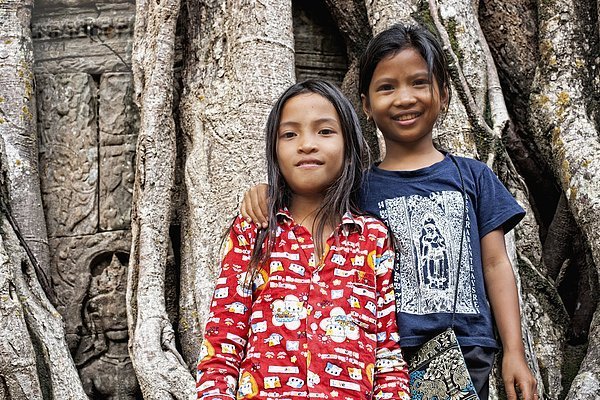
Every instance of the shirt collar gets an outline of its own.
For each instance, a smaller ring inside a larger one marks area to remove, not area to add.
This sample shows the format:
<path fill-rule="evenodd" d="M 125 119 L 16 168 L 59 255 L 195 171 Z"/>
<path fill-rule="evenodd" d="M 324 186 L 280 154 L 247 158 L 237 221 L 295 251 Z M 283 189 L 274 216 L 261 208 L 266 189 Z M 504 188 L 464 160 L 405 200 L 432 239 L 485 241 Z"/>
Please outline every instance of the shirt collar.
<path fill-rule="evenodd" d="M 353 214 L 348 211 L 343 215 L 340 226 L 338 227 L 346 236 L 354 230 L 357 230 L 360 234 L 364 229 L 364 222 L 363 218 L 353 216 Z M 295 222 L 292 216 L 287 208 L 282 208 L 277 212 L 276 216 L 280 222 L 284 222 L 288 225 Z"/>

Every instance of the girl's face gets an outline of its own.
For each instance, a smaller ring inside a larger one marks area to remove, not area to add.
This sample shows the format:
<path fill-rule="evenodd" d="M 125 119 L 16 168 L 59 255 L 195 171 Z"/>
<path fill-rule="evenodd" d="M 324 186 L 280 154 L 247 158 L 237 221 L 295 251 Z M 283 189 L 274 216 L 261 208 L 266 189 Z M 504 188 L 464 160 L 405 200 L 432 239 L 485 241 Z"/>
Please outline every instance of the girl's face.
<path fill-rule="evenodd" d="M 338 114 L 332 103 L 323 96 L 313 93 L 303 93 L 289 99 L 282 108 L 281 118 L 278 130 L 277 145 L 277 159 L 282 175 L 294 194 L 301 195 L 321 195 L 341 174 L 344 162 L 344 139 Z"/>
<path fill-rule="evenodd" d="M 395 147 L 400 148 L 413 147 L 420 144 L 427 145 L 432 143 L 432 129 L 447 98 L 446 90 L 442 94 L 435 79 L 430 80 L 428 76 L 428 68 L 427 64 L 418 51 L 412 48 L 407 48 L 392 56 L 383 59 L 377 64 L 370 83 L 367 98 L 363 93 L 361 97 L 364 112 L 372 118 L 384 137 L 388 151 Z"/>

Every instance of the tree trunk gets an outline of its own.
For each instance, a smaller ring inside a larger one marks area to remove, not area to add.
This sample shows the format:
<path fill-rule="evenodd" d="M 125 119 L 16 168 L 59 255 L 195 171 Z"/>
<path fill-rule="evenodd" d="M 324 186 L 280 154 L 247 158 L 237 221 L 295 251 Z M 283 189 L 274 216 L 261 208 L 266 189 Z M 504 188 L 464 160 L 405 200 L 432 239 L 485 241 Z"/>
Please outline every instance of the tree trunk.
<path fill-rule="evenodd" d="M 46 225 L 42 203 L 38 167 L 38 152 L 35 95 L 33 69 L 33 56 L 30 27 L 32 0 L 8 0 L 0 3 L 0 19 L 3 23 L 0 32 L 0 85 L 3 89 L 0 98 L 0 125 L 5 146 L 9 179 L 6 183 L 9 187 L 9 202 L 20 231 L 34 254 L 36 261 L 35 267 L 41 284 L 51 298 L 53 294 L 48 279 L 50 261 Z"/>
<path fill-rule="evenodd" d="M 180 335 L 186 361 L 192 370 L 196 365 L 202 334 L 215 281 L 222 238 L 239 207 L 239 194 L 253 184 L 265 181 L 264 148 L 264 128 L 272 103 L 294 80 L 293 44 L 291 3 L 287 1 L 256 2 L 252 1 L 234 0 L 230 1 L 188 2 L 186 29 L 186 55 L 184 78 L 184 95 L 181 105 L 182 126 L 185 133 L 185 182 L 187 213 L 182 225 L 182 263 L 180 309 Z"/>
<path fill-rule="evenodd" d="M 141 114 L 136 159 L 136 173 L 134 187 L 132 213 L 132 244 L 128 274 L 127 305 L 130 356 L 143 394 L 145 399 L 191 399 L 195 397 L 194 382 L 176 348 L 174 331 L 167 315 L 165 301 L 165 271 L 168 254 L 176 148 L 174 119 L 172 114 L 174 81 L 173 75 L 175 31 L 180 5 L 179 0 L 146 1 L 137 1 L 133 63 L 136 100 Z"/>
<path fill-rule="evenodd" d="M 433 132 L 437 144 L 456 153 L 478 158 L 490 165 L 527 211 L 527 217 L 506 239 L 520 289 L 524 339 L 531 367 L 538 377 L 541 399 L 586 399 L 600 397 L 600 311 L 597 307 L 600 269 L 600 143 L 600 70 L 598 63 L 600 3 L 596 0 L 494 0 L 472 1 L 448 0 L 324 0 L 345 40 L 349 69 L 341 86 L 360 112 L 357 89 L 357 61 L 370 37 L 397 22 L 423 24 L 439 35 L 450 58 L 454 96 L 443 126 Z M 135 88 L 142 118 L 137 150 L 127 302 L 131 358 L 145 399 L 192 399 L 196 395 L 190 370 L 195 368 L 217 268 L 221 238 L 238 208 L 239 195 L 251 184 L 265 181 L 263 133 L 266 117 L 274 100 L 295 78 L 291 1 L 279 0 L 264 2 L 244 0 L 187 0 L 182 7 L 178 0 L 137 1 L 134 53 Z M 64 339 L 63 323 L 44 294 L 53 295 L 46 279 L 50 262 L 40 191 L 30 28 L 31 0 L 0 0 L 0 144 L 3 206 L 0 222 L 0 399 L 86 399 Z M 165 271 L 169 248 L 176 165 L 185 165 L 181 233 L 181 254 L 177 341 L 165 304 Z M 173 68 L 182 59 L 182 101 L 175 111 Z M 181 122 L 183 133 L 183 160 L 177 160 L 175 120 Z M 501 381 L 492 381 L 492 399 L 503 398 Z M 182 50 L 176 57 L 176 22 L 180 23 Z M 363 125 L 372 145 L 377 143 L 373 126 Z M 63 6 L 77 6 L 85 0 L 64 0 Z M 68 129 L 76 136 L 77 125 Z"/>

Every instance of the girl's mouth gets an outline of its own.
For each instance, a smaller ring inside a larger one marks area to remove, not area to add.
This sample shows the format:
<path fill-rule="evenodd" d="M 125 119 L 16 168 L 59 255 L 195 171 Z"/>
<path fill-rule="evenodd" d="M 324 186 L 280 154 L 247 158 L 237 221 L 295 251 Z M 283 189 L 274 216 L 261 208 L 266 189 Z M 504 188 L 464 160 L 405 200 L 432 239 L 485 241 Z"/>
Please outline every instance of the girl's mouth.
<path fill-rule="evenodd" d="M 406 113 L 408 114 L 403 114 L 393 117 L 394 120 L 399 121 L 408 121 L 413 120 L 420 116 L 420 113 Z"/>
<path fill-rule="evenodd" d="M 299 161 L 296 165 L 297 167 L 304 168 L 312 168 L 317 167 L 323 164 L 324 163 L 320 160 L 316 159 L 306 159 Z"/>

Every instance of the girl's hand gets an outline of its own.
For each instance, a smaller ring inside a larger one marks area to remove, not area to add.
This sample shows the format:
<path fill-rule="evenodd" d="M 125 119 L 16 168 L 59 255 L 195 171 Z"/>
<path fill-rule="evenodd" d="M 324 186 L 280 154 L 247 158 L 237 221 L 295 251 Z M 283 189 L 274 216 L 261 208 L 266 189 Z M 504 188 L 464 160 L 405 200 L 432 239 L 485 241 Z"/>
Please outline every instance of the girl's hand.
<path fill-rule="evenodd" d="M 502 368 L 502 375 L 508 400 L 538 400 L 537 383 L 527 364 L 523 354 L 521 352 L 503 353 Z"/>
<path fill-rule="evenodd" d="M 266 228 L 268 227 L 268 212 L 267 208 L 268 190 L 268 184 L 259 184 L 252 187 L 247 191 L 245 192 L 244 197 L 240 206 L 240 210 L 241 214 L 247 221 L 256 223 L 259 227 Z"/>

